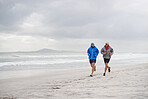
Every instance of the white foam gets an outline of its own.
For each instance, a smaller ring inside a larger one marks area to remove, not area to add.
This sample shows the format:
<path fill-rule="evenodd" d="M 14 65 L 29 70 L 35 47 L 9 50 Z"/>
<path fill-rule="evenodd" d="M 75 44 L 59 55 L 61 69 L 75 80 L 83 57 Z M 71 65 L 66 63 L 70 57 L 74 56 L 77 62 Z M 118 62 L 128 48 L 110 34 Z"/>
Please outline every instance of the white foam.
<path fill-rule="evenodd" d="M 71 63 L 76 62 L 74 63 L 79 62 L 85 62 L 88 60 L 77 60 L 63 59 L 58 59 L 54 60 L 36 60 L 28 61 L 24 61 L 10 62 L 4 62 L 0 63 L 0 67 L 5 66 L 13 66 L 26 65 L 42 65 L 55 64 L 69 63 Z"/>

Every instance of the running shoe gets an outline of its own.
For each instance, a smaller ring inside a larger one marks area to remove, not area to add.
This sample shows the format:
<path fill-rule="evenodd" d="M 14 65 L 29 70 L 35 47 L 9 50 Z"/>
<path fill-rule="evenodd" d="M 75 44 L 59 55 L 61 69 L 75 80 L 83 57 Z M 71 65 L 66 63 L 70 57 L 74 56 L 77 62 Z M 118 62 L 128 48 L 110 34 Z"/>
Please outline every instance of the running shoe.
<path fill-rule="evenodd" d="M 90 77 L 93 77 L 93 74 L 91 74 Z"/>

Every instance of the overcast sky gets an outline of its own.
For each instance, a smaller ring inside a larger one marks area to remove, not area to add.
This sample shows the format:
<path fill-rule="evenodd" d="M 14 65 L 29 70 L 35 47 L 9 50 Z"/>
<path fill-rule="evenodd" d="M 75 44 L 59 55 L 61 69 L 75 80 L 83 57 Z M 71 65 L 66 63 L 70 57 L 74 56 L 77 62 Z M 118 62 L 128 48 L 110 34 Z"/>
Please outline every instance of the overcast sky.
<path fill-rule="evenodd" d="M 91 42 L 94 42 L 99 49 L 103 47 L 105 42 L 109 42 L 112 47 L 118 52 L 148 52 L 148 45 L 147 47 L 148 39 L 148 0 L 0 0 L 0 51 L 28 51 L 41 49 L 46 48 L 61 50 L 84 51 L 89 47 Z"/>

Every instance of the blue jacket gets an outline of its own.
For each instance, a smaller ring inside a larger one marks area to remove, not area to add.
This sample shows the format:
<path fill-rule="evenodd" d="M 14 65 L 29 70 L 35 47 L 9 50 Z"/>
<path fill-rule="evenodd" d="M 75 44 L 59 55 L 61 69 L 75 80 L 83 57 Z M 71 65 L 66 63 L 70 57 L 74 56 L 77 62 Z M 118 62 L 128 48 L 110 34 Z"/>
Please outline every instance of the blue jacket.
<path fill-rule="evenodd" d="M 90 47 L 87 51 L 89 58 L 90 59 L 96 59 L 99 53 L 99 51 L 95 46 L 94 48 Z M 90 57 L 89 55 L 90 53 Z M 95 57 L 95 55 L 96 55 L 96 56 Z"/>

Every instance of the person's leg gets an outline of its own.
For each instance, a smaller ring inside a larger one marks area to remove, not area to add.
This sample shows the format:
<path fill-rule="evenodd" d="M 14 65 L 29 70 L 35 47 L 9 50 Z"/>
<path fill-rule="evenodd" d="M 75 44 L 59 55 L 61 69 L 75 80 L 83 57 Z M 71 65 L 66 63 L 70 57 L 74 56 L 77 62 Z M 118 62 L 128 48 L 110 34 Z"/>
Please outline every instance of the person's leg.
<path fill-rule="evenodd" d="M 95 65 L 95 63 L 92 63 L 92 75 L 94 73 Z"/>
<path fill-rule="evenodd" d="M 89 63 L 90 61 L 90 65 L 92 68 L 92 60 L 90 58 Z"/>
<path fill-rule="evenodd" d="M 91 66 L 92 68 L 92 63 L 90 64 Z"/>
<path fill-rule="evenodd" d="M 104 77 L 108 68 L 108 72 L 110 72 L 110 66 L 109 68 L 108 64 L 110 60 L 111 59 L 104 59 L 105 65 L 105 70 L 103 75 Z"/>
<path fill-rule="evenodd" d="M 106 71 L 108 67 L 107 68 L 107 63 L 105 63 L 105 70 L 103 74 L 104 77 L 106 75 Z"/>
<path fill-rule="evenodd" d="M 106 73 L 107 69 L 108 67 L 109 69 L 108 63 L 105 63 L 105 72 L 103 73 Z"/>
<path fill-rule="evenodd" d="M 93 70 L 93 63 L 90 63 L 90 64 Z M 91 73 L 90 76 L 93 77 L 93 73 Z"/>

